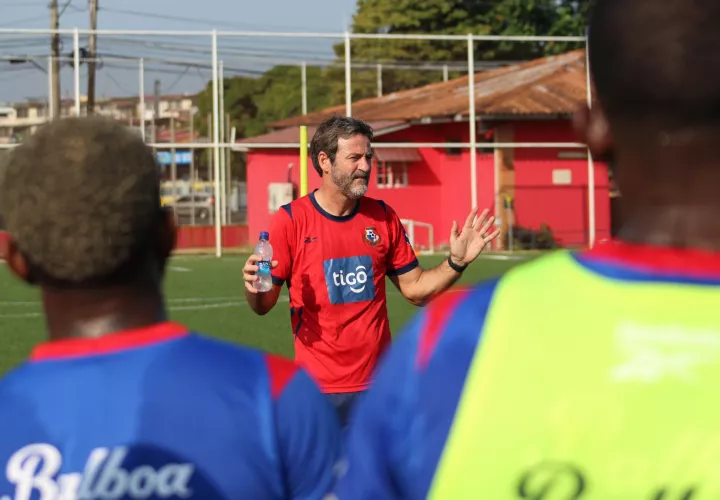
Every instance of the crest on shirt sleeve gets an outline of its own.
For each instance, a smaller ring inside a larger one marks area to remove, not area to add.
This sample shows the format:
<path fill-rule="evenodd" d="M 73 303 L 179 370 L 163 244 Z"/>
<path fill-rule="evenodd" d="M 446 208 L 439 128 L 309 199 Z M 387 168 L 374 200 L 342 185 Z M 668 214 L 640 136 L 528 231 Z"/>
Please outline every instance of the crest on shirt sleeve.
<path fill-rule="evenodd" d="M 364 237 L 365 241 L 372 246 L 375 246 L 379 244 L 381 240 L 381 238 L 377 231 L 375 227 L 366 227 Z"/>

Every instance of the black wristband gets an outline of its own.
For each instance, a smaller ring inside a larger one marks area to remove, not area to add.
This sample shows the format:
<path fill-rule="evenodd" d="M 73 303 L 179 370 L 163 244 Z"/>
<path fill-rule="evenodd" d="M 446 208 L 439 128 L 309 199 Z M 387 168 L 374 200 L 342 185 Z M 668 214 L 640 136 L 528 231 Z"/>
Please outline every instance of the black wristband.
<path fill-rule="evenodd" d="M 447 261 L 449 266 L 455 271 L 459 273 L 461 273 L 465 271 L 468 266 L 468 264 L 463 265 L 465 266 L 460 266 L 452 262 L 451 257 L 452 256 L 449 256 Z"/>

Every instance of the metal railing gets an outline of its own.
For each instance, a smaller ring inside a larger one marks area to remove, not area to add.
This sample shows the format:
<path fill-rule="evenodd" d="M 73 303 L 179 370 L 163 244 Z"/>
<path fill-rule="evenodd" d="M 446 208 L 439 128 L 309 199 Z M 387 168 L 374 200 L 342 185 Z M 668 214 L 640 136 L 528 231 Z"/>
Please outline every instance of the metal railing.
<path fill-rule="evenodd" d="M 82 113 L 80 37 L 95 34 L 99 36 L 176 37 L 191 37 L 197 41 L 193 46 L 201 47 L 201 40 L 205 40 L 209 46 L 212 87 L 212 135 L 210 143 L 196 142 L 192 137 L 190 143 L 149 143 L 155 149 L 211 149 L 213 177 L 215 184 L 215 198 L 221 202 L 215 204 L 215 232 L 216 256 L 222 255 L 222 217 L 227 181 L 221 151 L 232 150 L 241 151 L 251 149 L 299 149 L 299 143 L 236 143 L 230 139 L 228 130 L 224 130 L 223 110 L 225 109 L 220 82 L 223 78 L 223 62 L 219 40 L 240 38 L 327 39 L 341 40 L 344 46 L 345 114 L 351 117 L 353 112 L 352 89 L 352 72 L 353 66 L 351 47 L 353 40 L 386 40 L 455 41 L 467 45 L 467 74 L 475 75 L 475 42 L 514 42 L 521 43 L 574 42 L 587 44 L 586 36 L 502 36 L 486 35 L 390 34 L 271 32 L 247 31 L 191 31 L 131 30 L 45 29 L 20 29 L 0 28 L 0 35 L 63 36 L 72 36 L 73 52 L 73 113 L 79 117 Z M 473 207 L 478 204 L 477 166 L 477 155 L 479 147 L 497 150 L 509 148 L 586 148 L 582 143 L 524 143 L 478 142 L 475 85 L 468 85 L 468 124 L 469 142 L 445 143 L 383 143 L 382 148 L 459 148 L 470 150 L 470 172 L 469 201 Z M 595 201 L 594 168 L 591 155 L 588 155 L 588 208 L 589 246 L 594 244 L 596 231 L 595 222 Z M 141 132 L 144 137 L 146 117 L 144 59 L 140 56 L 137 60 L 138 74 L 138 91 L 140 98 Z M 589 66 L 586 60 L 587 80 L 587 103 L 592 103 Z M 303 89 L 303 113 L 307 110 L 307 91 Z M 496 203 L 500 203 L 499 188 L 496 178 L 495 193 Z M 0 148 L 14 148 L 14 144 L 4 144 Z M 52 85 L 49 85 L 49 98 L 52 102 Z M 303 67 L 307 64 L 299 60 L 297 64 Z M 303 71 L 303 85 L 306 85 L 306 76 Z M 195 57 L 193 64 L 200 63 Z M 51 110 L 57 114 L 61 110 Z"/>

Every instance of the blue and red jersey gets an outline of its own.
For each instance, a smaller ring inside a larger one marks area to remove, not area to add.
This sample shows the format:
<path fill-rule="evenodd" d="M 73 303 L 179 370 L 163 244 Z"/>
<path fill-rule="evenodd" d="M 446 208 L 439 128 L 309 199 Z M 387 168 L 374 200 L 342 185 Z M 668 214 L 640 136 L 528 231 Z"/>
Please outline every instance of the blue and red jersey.
<path fill-rule="evenodd" d="M 278 266 L 273 271 L 273 282 L 280 286 L 287 281 L 289 292 L 296 361 L 308 371 L 326 393 L 357 392 L 367 388 L 378 358 L 391 341 L 386 301 L 386 275 L 400 275 L 415 269 L 419 264 L 399 218 L 392 208 L 380 201 L 365 197 L 360 199 L 354 211 L 346 216 L 333 216 L 321 208 L 312 193 L 283 207 L 274 216 L 270 230 L 270 240 Z"/>
<path fill-rule="evenodd" d="M 371 498 L 377 500 L 394 498 L 413 499 L 426 498 L 438 473 L 461 402 L 471 366 L 482 351 L 483 334 L 492 310 L 500 278 L 465 290 L 451 290 L 439 297 L 419 314 L 400 335 L 380 365 L 374 385 L 361 401 L 353 414 L 347 447 L 348 461 L 346 474 L 340 480 L 335 493 L 340 500 Z M 720 253 L 637 246 L 616 242 L 601 243 L 593 250 L 572 254 L 573 264 L 590 273 L 600 288 L 610 284 L 634 291 L 637 283 L 658 283 L 676 285 L 692 290 L 720 291 Z M 539 283 L 536 299 L 548 304 L 547 313 L 552 314 L 553 299 L 559 308 L 564 307 L 549 289 L 552 283 Z M 596 304 L 598 316 L 604 314 L 602 302 Z M 540 331 L 527 333 L 542 335 Z"/>
<path fill-rule="evenodd" d="M 4 499 L 94 498 L 319 499 L 332 488 L 334 464 L 340 459 L 340 432 L 335 411 L 308 376 L 290 361 L 197 335 L 178 324 L 168 322 L 135 331 L 120 332 L 96 339 L 70 339 L 38 345 L 28 361 L 0 380 L 0 497 Z"/>

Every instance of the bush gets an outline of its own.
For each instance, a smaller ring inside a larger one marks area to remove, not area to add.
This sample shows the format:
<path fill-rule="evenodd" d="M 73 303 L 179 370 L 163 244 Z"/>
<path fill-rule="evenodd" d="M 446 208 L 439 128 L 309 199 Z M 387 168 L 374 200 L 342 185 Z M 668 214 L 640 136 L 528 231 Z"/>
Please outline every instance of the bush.
<path fill-rule="evenodd" d="M 560 246 L 554 236 L 553 232 L 547 224 L 542 223 L 540 229 L 536 230 L 519 226 L 513 226 L 513 250 L 533 250 L 540 249 L 542 250 L 558 248 Z M 505 237 L 505 248 L 510 249 L 509 238 L 510 233 L 508 232 Z"/>

